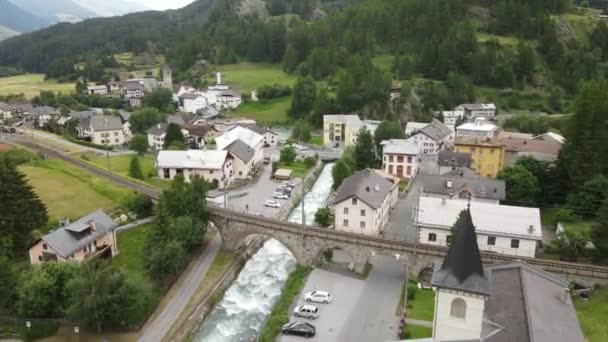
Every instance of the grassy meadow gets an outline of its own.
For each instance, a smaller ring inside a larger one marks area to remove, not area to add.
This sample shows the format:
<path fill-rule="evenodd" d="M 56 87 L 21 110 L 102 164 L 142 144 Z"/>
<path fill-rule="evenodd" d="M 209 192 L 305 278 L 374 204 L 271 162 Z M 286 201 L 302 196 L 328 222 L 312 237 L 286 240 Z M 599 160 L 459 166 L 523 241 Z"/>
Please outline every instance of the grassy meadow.
<path fill-rule="evenodd" d="M 74 90 L 74 82 L 63 83 L 59 83 L 55 80 L 44 80 L 44 74 L 26 74 L 16 76 L 0 78 L 0 95 L 17 94 L 23 93 L 25 97 L 32 98 L 40 93 L 40 91 L 48 91 L 68 93 Z"/>

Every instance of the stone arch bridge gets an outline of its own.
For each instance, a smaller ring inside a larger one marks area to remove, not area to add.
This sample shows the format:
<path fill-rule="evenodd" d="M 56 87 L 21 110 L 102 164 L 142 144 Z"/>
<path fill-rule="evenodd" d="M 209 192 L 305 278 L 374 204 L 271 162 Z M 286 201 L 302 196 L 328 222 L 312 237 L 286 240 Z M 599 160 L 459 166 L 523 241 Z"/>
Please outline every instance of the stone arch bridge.
<path fill-rule="evenodd" d="M 406 262 L 409 275 L 417 276 L 425 269 L 433 266 L 436 261 L 442 261 L 447 252 L 446 247 L 392 240 L 381 237 L 339 231 L 303 225 L 220 208 L 210 208 L 210 220 L 217 228 L 223 240 L 225 248 L 232 250 L 236 250 L 241 247 L 249 236 L 260 235 L 276 239 L 288 248 L 298 262 L 307 265 L 313 265 L 320 261 L 323 251 L 327 249 L 340 249 L 350 256 L 357 272 L 362 272 L 369 259 L 374 255 L 400 255 Z M 596 283 L 608 283 L 608 267 L 540 259 L 512 256 L 487 252 L 481 252 L 484 263 L 493 263 L 517 260 L 521 260 L 550 272 L 561 274 L 570 280 L 575 280 Z"/>

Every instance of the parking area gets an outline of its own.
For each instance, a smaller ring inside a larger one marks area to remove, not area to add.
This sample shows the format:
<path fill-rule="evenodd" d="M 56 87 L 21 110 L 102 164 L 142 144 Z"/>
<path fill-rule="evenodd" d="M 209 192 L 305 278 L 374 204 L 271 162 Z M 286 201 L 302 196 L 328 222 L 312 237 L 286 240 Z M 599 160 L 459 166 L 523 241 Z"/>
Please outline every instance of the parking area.
<path fill-rule="evenodd" d="M 297 301 L 290 309 L 290 321 L 306 321 L 312 323 L 316 328 L 316 336 L 305 340 L 310 341 L 339 341 L 339 337 L 343 330 L 350 328 L 348 318 L 359 299 L 362 294 L 365 282 L 362 280 L 353 278 L 319 269 L 315 269 L 309 276 L 304 288 Z M 306 304 L 311 304 L 319 307 L 319 317 L 315 320 L 310 320 L 302 318 L 294 318 L 292 312 L 296 305 L 303 305 Z M 333 296 L 333 300 L 330 304 L 307 303 L 304 300 L 304 296 L 308 291 L 323 290 L 330 292 Z M 300 337 L 290 336 L 280 336 L 278 340 L 282 342 L 295 342 L 304 340 Z"/>

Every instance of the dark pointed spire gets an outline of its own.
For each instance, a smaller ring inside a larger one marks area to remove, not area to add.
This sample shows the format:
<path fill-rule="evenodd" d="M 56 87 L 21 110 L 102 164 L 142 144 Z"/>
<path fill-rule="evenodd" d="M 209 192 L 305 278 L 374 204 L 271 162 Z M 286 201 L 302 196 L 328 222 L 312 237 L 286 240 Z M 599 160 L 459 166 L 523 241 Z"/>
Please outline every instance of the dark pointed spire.
<path fill-rule="evenodd" d="M 446 271 L 455 277 L 461 283 L 467 279 L 471 275 L 476 274 L 480 276 L 484 276 L 484 272 L 481 258 L 479 250 L 474 226 L 472 220 L 469 203 L 466 210 L 461 212 L 455 224 L 456 232 L 452 239 L 451 245 L 441 267 L 442 270 Z"/>

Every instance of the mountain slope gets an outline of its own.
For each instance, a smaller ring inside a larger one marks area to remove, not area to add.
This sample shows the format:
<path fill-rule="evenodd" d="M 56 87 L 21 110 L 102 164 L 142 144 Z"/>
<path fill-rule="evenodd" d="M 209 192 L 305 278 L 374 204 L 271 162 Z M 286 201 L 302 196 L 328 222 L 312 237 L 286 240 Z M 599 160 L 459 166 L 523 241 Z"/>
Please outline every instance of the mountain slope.
<path fill-rule="evenodd" d="M 71 0 L 54 0 L 48 1 L 32 0 L 11 0 L 13 4 L 37 16 L 47 18 L 56 22 L 73 22 L 85 19 L 86 18 L 92 18 L 98 16 L 94 12 L 82 7 Z"/>
<path fill-rule="evenodd" d="M 0 42 L 0 65 L 18 67 L 28 71 L 37 72 L 44 72 L 50 63 L 57 58 L 76 58 L 85 52 L 100 51 L 107 53 L 128 51 L 139 52 L 144 50 L 151 44 L 158 46 L 166 46 L 181 40 L 185 32 L 190 32 L 202 26 L 206 21 L 210 10 L 218 0 L 198 0 L 182 9 L 165 11 L 150 11 L 138 13 L 133 13 L 118 17 L 88 19 L 78 23 L 61 23 L 45 29 L 11 38 Z"/>
<path fill-rule="evenodd" d="M 0 0 L 0 25 L 4 26 L 12 30 L 19 32 L 29 32 L 45 26 L 51 23 L 51 21 L 42 17 L 33 14 L 16 5 L 8 0 Z"/>
<path fill-rule="evenodd" d="M 116 16 L 137 12 L 142 12 L 150 9 L 142 5 L 126 0 L 112 0 L 111 2 L 106 0 L 72 0 L 82 7 L 87 9 L 97 14 L 97 16 L 105 17 Z"/>
<path fill-rule="evenodd" d="M 20 33 L 4 26 L 0 25 L 0 41 L 17 35 Z"/>

